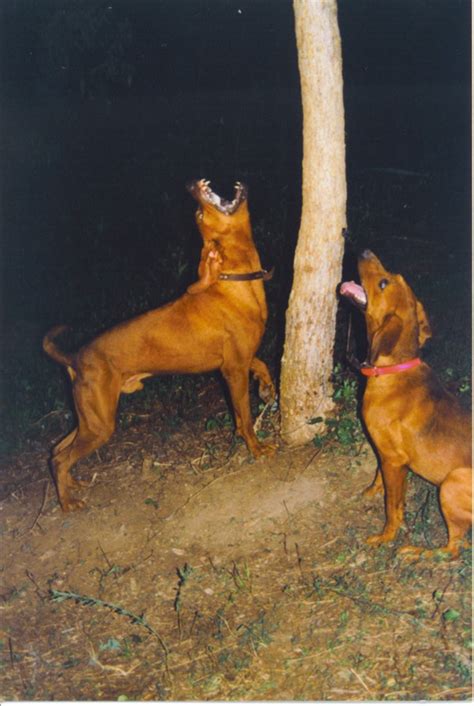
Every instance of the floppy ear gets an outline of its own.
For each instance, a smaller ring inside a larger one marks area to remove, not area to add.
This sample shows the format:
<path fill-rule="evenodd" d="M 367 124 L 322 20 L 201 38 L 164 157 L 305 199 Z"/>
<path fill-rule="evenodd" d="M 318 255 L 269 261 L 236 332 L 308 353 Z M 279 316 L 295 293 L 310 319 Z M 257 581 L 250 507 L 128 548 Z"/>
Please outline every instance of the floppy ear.
<path fill-rule="evenodd" d="M 432 332 L 430 324 L 428 318 L 424 309 L 423 305 L 417 299 L 416 304 L 416 313 L 418 324 L 418 342 L 421 349 L 427 340 L 432 337 Z"/>
<path fill-rule="evenodd" d="M 392 351 L 400 337 L 403 327 L 403 321 L 395 314 L 388 314 L 384 319 L 380 327 L 372 335 L 370 343 L 370 363 L 374 365 L 379 356 L 389 355 Z"/>

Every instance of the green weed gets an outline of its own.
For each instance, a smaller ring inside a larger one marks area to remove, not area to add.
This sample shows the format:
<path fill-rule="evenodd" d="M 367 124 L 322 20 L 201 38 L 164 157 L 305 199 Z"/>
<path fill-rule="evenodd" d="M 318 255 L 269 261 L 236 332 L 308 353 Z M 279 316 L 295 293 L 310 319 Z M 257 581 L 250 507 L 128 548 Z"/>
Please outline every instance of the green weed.
<path fill-rule="evenodd" d="M 178 583 L 178 587 L 176 591 L 176 597 L 174 603 L 174 607 L 176 611 L 179 611 L 181 606 L 181 593 L 182 589 L 187 581 L 194 571 L 192 567 L 186 563 L 182 569 L 178 568 L 177 572 L 179 579 Z"/>
<path fill-rule="evenodd" d="M 212 417 L 208 418 L 205 423 L 205 430 L 210 431 L 224 429 L 232 429 L 234 425 L 233 422 L 232 415 L 228 412 L 221 412 Z"/>
<path fill-rule="evenodd" d="M 230 572 L 233 581 L 238 592 L 242 591 L 245 592 L 252 593 L 252 577 L 250 568 L 245 561 L 240 568 L 234 561 L 232 570 Z"/>
<path fill-rule="evenodd" d="M 237 627 L 237 632 L 239 635 L 239 643 L 241 647 L 250 646 L 255 653 L 263 646 L 268 646 L 272 641 L 271 633 L 275 630 L 276 626 L 272 625 L 267 622 L 266 613 L 262 610 L 257 618 L 251 622 L 246 624 L 242 624 Z"/>
<path fill-rule="evenodd" d="M 110 638 L 105 642 L 100 644 L 99 647 L 99 651 L 117 651 L 121 650 L 121 645 L 119 641 L 114 638 Z"/>
<path fill-rule="evenodd" d="M 333 399 L 336 404 L 335 415 L 324 420 L 320 417 L 310 420 L 310 423 L 318 424 L 324 421 L 326 428 L 324 432 L 315 435 L 313 442 L 316 447 L 321 448 L 330 445 L 333 450 L 348 455 L 359 455 L 361 443 L 366 439 L 357 412 L 358 402 L 357 398 L 358 390 L 358 382 L 352 373 L 346 371 L 339 363 L 335 367 L 333 375 L 333 382 L 334 388 Z"/>

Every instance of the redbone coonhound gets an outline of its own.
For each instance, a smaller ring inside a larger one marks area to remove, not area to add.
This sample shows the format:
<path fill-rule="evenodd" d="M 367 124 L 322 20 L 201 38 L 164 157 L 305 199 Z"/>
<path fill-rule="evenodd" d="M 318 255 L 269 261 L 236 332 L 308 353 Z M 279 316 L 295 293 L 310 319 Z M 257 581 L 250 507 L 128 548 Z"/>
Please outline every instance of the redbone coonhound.
<path fill-rule="evenodd" d="M 52 468 L 61 507 L 65 512 L 82 507 L 84 502 L 73 497 L 71 491 L 82 484 L 72 478 L 70 471 L 75 463 L 106 443 L 114 431 L 117 405 L 121 393 L 131 393 L 142 389 L 144 378 L 163 373 L 199 373 L 219 369 L 228 384 L 236 420 L 236 431 L 245 441 L 250 452 L 256 457 L 273 452 L 273 447 L 258 440 L 253 428 L 249 400 L 249 372 L 259 380 L 259 394 L 265 402 L 275 398 L 275 391 L 267 365 L 255 356 L 263 334 L 267 318 L 267 308 L 263 281 L 271 276 L 262 267 L 253 239 L 247 200 L 247 187 L 237 182 L 233 201 L 228 201 L 213 193 L 206 180 L 189 183 L 187 188 L 198 203 L 196 221 L 203 241 L 197 281 L 177 300 L 118 325 L 102 334 L 74 354 L 63 353 L 52 340 L 66 327 L 55 327 L 43 339 L 43 349 L 55 360 L 65 366 L 71 379 L 78 426 L 53 448 Z"/>
<path fill-rule="evenodd" d="M 358 264 L 361 286 L 351 282 L 342 283 L 340 292 L 365 312 L 369 348 L 368 363 L 362 366 L 361 372 L 368 377 L 362 408 L 363 418 L 378 452 L 385 495 L 386 521 L 382 533 L 368 538 L 368 543 L 376 545 L 394 540 L 403 520 L 407 472 L 411 470 L 438 487 L 441 510 L 448 529 L 448 544 L 442 549 L 453 557 L 458 555 L 461 542 L 472 523 L 472 473 L 471 416 L 460 404 L 456 397 L 444 389 L 431 368 L 419 358 L 420 349 L 431 335 L 430 325 L 423 307 L 401 275 L 388 272 L 371 250 L 365 250 L 359 258 Z M 416 556 L 424 551 L 422 547 L 404 546 L 399 551 Z M 373 488 L 381 487 L 381 477 L 377 476 Z"/>

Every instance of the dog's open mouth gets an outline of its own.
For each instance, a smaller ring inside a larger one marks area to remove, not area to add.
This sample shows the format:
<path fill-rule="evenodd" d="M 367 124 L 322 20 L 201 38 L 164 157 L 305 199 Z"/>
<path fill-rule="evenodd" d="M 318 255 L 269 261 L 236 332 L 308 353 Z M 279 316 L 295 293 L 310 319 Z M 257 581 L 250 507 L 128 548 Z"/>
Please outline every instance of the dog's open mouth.
<path fill-rule="evenodd" d="M 341 295 L 351 300 L 353 304 L 364 310 L 367 306 L 367 295 L 363 287 L 353 281 L 343 282 L 340 287 L 339 291 Z"/>
<path fill-rule="evenodd" d="M 191 182 L 187 187 L 190 192 L 199 203 L 206 203 L 211 205 L 221 213 L 225 215 L 231 215 L 235 213 L 243 201 L 246 200 L 248 191 L 246 186 L 240 182 L 236 182 L 235 187 L 235 195 L 233 200 L 229 201 L 219 196 L 211 190 L 209 180 L 201 179 L 196 181 Z"/>

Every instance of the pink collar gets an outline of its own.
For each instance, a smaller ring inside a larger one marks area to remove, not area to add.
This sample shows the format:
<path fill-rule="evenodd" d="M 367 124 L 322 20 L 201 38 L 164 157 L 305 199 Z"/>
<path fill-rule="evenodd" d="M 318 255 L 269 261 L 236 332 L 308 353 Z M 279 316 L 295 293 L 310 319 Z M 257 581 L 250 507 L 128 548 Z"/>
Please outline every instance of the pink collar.
<path fill-rule="evenodd" d="M 361 366 L 360 371 L 365 377 L 375 377 L 405 371 L 418 366 L 422 362 L 420 358 L 416 358 L 399 364 L 388 366 L 381 366 L 381 367 L 366 365 Z"/>

